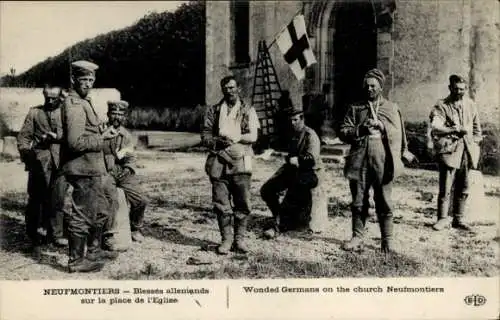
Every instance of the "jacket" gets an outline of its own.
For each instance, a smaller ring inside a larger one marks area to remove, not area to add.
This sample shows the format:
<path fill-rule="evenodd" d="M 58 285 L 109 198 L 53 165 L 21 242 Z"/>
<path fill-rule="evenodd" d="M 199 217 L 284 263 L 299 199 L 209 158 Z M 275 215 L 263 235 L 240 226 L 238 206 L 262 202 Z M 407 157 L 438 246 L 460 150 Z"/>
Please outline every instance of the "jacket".
<path fill-rule="evenodd" d="M 386 154 L 386 161 L 382 183 L 387 184 L 401 174 L 404 166 L 401 157 L 406 148 L 406 140 L 402 118 L 398 105 L 384 98 L 381 98 L 377 115 L 379 120 L 383 123 L 385 129 L 382 137 Z M 340 127 L 339 138 L 343 141 L 351 145 L 351 147 L 345 163 L 344 173 L 347 178 L 356 180 L 360 178 L 361 171 L 366 156 L 368 133 L 361 130 L 361 126 L 370 116 L 370 108 L 368 102 L 360 102 L 350 106 Z"/>
<path fill-rule="evenodd" d="M 463 152 L 466 152 L 471 162 L 473 168 L 477 168 L 480 154 L 480 148 L 478 144 L 482 137 L 482 133 L 476 105 L 470 98 L 464 97 L 462 107 L 458 110 L 453 110 L 454 107 L 450 97 L 438 101 L 432 109 L 430 114 L 431 132 L 434 146 L 438 161 L 443 163 L 452 168 L 460 168 Z M 452 128 L 456 125 L 460 125 L 464 126 L 468 133 L 464 136 L 460 136 L 453 134 L 442 135 L 438 134 L 440 127 Z M 438 124 L 437 118 L 440 120 Z"/>
<path fill-rule="evenodd" d="M 22 160 L 25 164 L 28 171 L 37 170 L 42 170 L 47 181 L 49 184 L 52 172 L 59 168 L 60 162 L 60 145 L 62 141 L 62 128 L 61 109 L 58 107 L 52 110 L 47 110 L 43 105 L 30 108 L 18 135 L 17 140 L 17 145 Z M 58 137 L 45 139 L 43 137 L 48 132 L 55 132 Z"/>
<path fill-rule="evenodd" d="M 63 128 L 64 142 L 61 146 L 61 165 L 62 173 L 68 175 L 97 176 L 106 174 L 106 170 L 103 150 L 104 142 L 99 129 L 100 120 L 92 105 L 90 98 L 81 98 L 76 91 L 71 90 L 63 103 L 62 110 Z"/>
<path fill-rule="evenodd" d="M 113 175 L 118 173 L 125 168 L 129 168 L 134 174 L 136 170 L 136 157 L 134 154 L 118 159 L 116 151 L 125 148 L 134 148 L 133 138 L 130 132 L 124 127 L 120 127 L 118 136 L 114 138 L 106 140 L 104 144 L 105 163 L 107 172 Z"/>
<path fill-rule="evenodd" d="M 251 158 L 253 154 L 252 144 L 243 143 L 241 142 L 228 146 L 221 144 L 219 138 L 219 122 L 220 112 L 223 101 L 222 99 L 220 102 L 207 108 L 202 125 L 201 136 L 201 144 L 209 149 L 209 154 L 205 166 L 206 173 L 211 177 L 220 177 L 223 173 L 227 174 L 252 173 Z M 241 107 L 238 116 L 241 120 L 241 135 L 250 133 L 249 112 L 256 112 L 252 107 L 241 101 Z"/>

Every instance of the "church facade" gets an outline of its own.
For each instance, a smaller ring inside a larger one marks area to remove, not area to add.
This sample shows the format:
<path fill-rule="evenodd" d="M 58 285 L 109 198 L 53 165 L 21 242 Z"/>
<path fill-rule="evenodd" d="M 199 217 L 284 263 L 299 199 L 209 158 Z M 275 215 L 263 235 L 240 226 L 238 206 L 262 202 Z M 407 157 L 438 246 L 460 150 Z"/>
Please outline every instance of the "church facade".
<path fill-rule="evenodd" d="M 317 63 L 308 68 L 305 79 L 297 81 L 276 45 L 270 45 L 269 51 L 282 89 L 290 90 L 293 103 L 301 104 L 303 95 L 319 92 L 326 87 L 328 100 L 334 112 L 342 110 L 349 102 L 358 99 L 364 73 L 374 67 L 381 69 L 387 76 L 385 92 L 388 97 L 398 103 L 407 121 L 425 121 L 434 102 L 447 94 L 448 75 L 456 73 L 470 79 L 470 94 L 479 105 L 482 120 L 500 118 L 499 80 L 499 24 L 500 0 L 328 0 L 306 1 L 251 1 L 239 0 L 234 1 L 206 1 L 206 104 L 214 104 L 221 96 L 219 81 L 223 76 L 233 74 L 239 79 L 245 96 L 250 100 L 257 57 L 258 42 L 264 39 L 269 46 L 280 31 L 299 13 L 304 14 L 309 38 Z"/>

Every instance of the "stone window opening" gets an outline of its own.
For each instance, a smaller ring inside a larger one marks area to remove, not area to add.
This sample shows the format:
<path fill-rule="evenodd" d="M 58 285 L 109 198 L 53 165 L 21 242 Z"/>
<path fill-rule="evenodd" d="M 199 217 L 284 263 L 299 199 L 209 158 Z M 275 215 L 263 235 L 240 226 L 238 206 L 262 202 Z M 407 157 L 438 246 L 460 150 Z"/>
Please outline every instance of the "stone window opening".
<path fill-rule="evenodd" d="M 250 5 L 248 0 L 233 0 L 231 3 L 231 12 L 232 34 L 232 59 L 231 63 L 236 66 L 247 65 L 250 63 L 250 57 L 249 53 L 250 49 Z"/>

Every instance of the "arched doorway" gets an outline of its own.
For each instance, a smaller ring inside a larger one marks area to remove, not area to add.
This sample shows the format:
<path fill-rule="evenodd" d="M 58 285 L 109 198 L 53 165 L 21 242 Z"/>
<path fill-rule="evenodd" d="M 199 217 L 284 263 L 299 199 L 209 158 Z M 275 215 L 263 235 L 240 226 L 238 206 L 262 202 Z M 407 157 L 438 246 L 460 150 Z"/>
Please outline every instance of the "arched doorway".
<path fill-rule="evenodd" d="M 339 0 L 335 1 L 318 1 L 309 9 L 309 32 L 313 39 L 315 52 L 318 62 L 308 74 L 309 78 L 310 90 L 320 93 L 326 84 L 329 89 L 327 98 L 331 108 L 331 119 L 336 123 L 342 120 L 348 104 L 360 99 L 361 95 L 363 75 L 370 69 L 377 67 L 378 62 L 377 51 L 377 42 L 376 9 L 373 0 L 355 1 Z"/>
<path fill-rule="evenodd" d="M 330 23 L 334 25 L 335 32 L 332 43 L 333 49 L 333 60 L 330 66 L 328 66 L 333 74 L 333 88 L 334 92 L 333 103 L 333 121 L 338 122 L 345 114 L 346 107 L 350 104 L 360 100 L 362 96 L 362 79 L 367 71 L 377 66 L 377 32 L 374 20 L 374 13 L 370 2 L 365 2 L 355 1 L 353 2 L 340 2 L 334 13 L 330 18 Z"/>

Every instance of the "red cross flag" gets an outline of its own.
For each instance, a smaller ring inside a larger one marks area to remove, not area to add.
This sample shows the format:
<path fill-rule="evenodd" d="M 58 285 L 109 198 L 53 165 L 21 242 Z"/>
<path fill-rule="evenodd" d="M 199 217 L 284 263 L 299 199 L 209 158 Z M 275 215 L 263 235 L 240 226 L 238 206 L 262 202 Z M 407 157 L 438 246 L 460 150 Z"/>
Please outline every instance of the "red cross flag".
<path fill-rule="evenodd" d="M 276 38 L 276 42 L 280 50 L 295 76 L 299 81 L 303 79 L 305 75 L 305 69 L 309 66 L 317 62 L 315 58 L 307 36 L 305 20 L 303 15 L 296 15 L 288 25 Z"/>

